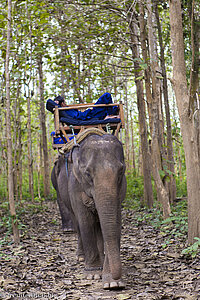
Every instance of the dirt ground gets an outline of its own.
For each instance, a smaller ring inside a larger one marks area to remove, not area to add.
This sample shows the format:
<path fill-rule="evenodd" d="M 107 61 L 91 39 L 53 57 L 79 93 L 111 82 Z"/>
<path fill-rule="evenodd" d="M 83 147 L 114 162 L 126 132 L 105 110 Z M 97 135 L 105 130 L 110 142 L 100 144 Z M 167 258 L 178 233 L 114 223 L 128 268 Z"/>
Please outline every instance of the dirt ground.
<path fill-rule="evenodd" d="M 27 226 L 27 230 L 23 237 L 20 245 L 15 248 L 12 244 L 1 246 L 0 265 L 0 299 L 74 299 L 90 300 L 105 299 L 115 299 L 119 300 L 128 299 L 139 299 L 144 300 L 161 299 L 159 300 L 171 299 L 175 300 L 190 299 L 195 300 L 200 298 L 200 263 L 199 259 L 191 260 L 186 259 L 180 254 L 184 244 L 180 241 L 171 242 L 167 248 L 163 249 L 163 235 L 144 222 L 138 223 L 133 211 L 123 211 L 123 223 L 121 247 L 121 253 L 123 268 L 123 278 L 126 284 L 126 289 L 119 291 L 107 291 L 103 290 L 100 281 L 89 281 L 84 279 L 83 271 L 84 267 L 83 263 L 78 263 L 76 259 L 76 234 L 67 234 L 62 232 L 59 213 L 55 202 L 50 201 L 46 203 L 47 207 L 44 211 L 34 215 L 26 215 L 25 222 Z"/>

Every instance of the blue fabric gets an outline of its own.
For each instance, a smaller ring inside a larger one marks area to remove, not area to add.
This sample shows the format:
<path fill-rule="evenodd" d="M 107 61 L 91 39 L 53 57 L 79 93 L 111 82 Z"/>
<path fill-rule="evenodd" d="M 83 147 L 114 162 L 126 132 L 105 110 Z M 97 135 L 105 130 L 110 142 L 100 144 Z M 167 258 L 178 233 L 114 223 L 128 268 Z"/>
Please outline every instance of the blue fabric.
<path fill-rule="evenodd" d="M 51 135 L 53 138 L 54 144 L 63 144 L 64 142 L 65 141 L 66 143 L 67 141 L 65 138 L 66 137 L 62 137 L 64 138 L 64 140 L 63 142 L 63 139 L 60 137 L 56 137 L 54 136 L 55 134 L 54 130 L 52 133 L 51 131 Z"/>
<path fill-rule="evenodd" d="M 64 110 L 59 111 L 60 118 L 64 118 L 69 119 L 69 117 L 76 120 L 80 120 L 84 121 L 93 119 L 102 120 L 108 115 L 115 115 L 118 109 L 115 105 L 114 107 L 97 107 L 92 109 L 88 109 L 83 112 L 80 111 L 76 109 Z M 112 98 L 110 93 L 104 93 L 98 100 L 95 104 L 95 105 L 100 104 L 108 104 L 112 103 Z M 60 105 L 56 104 L 53 100 L 49 99 L 48 98 L 46 105 L 46 109 L 53 113 L 53 109 L 57 106 L 60 107 Z M 74 124 L 70 122 L 70 124 L 74 125 L 76 124 Z M 63 121 L 61 120 L 61 122 L 65 122 Z M 79 124 L 80 125 L 83 123 Z"/>
<path fill-rule="evenodd" d="M 69 109 L 71 110 L 65 110 L 67 111 L 61 110 L 59 112 L 60 117 L 66 117 L 64 116 L 68 117 L 69 116 L 73 118 L 77 118 L 78 116 L 78 110 L 74 109 Z M 53 110 L 56 106 L 60 107 L 62 107 L 53 101 L 54 100 L 48 99 L 46 105 L 46 109 L 53 113 L 54 113 L 54 110 Z"/>
<path fill-rule="evenodd" d="M 65 142 L 66 144 L 67 142 L 67 141 L 64 136 L 63 138 L 60 137 L 56 137 L 54 136 L 55 134 L 54 130 L 52 133 L 51 131 L 51 136 L 53 137 L 54 143 L 55 144 L 63 144 Z M 68 136 L 69 140 L 71 140 L 75 137 L 73 136 L 69 137 Z M 77 135 L 76 132 L 75 135 Z M 64 138 L 64 141 L 63 140 Z"/>
<path fill-rule="evenodd" d="M 119 118 L 109 118 L 105 120 L 101 120 L 97 118 L 95 118 L 88 120 L 79 120 L 72 118 L 69 116 L 67 117 L 61 117 L 60 120 L 62 123 L 66 123 L 68 125 L 80 126 L 83 125 L 96 125 L 101 124 L 114 123 L 118 123 L 122 120 Z"/>
<path fill-rule="evenodd" d="M 108 115 L 115 115 L 117 113 L 118 107 L 114 107 L 114 106 L 112 107 L 107 107 L 109 108 L 103 107 L 99 107 L 93 108 L 92 113 L 93 117 L 97 117 L 97 118 L 102 120 L 103 119 Z M 95 105 L 102 104 L 112 104 L 112 98 L 110 93 L 104 93 L 98 100 L 95 104 Z"/>

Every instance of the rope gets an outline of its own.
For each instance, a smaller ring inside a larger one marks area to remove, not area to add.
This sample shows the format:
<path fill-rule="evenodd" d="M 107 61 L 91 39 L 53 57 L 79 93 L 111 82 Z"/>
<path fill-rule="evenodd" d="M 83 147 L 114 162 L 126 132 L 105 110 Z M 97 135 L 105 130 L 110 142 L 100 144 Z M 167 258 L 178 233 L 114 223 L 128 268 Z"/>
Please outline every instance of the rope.
<path fill-rule="evenodd" d="M 76 136 L 76 142 L 77 144 L 81 142 L 83 140 L 89 135 L 92 134 L 96 134 L 101 136 L 107 133 L 102 129 L 97 128 L 93 127 L 92 128 L 88 128 L 81 132 Z M 66 144 L 59 150 L 60 154 L 65 154 L 65 153 L 70 151 L 73 147 L 74 145 L 74 141 L 72 140 Z"/>

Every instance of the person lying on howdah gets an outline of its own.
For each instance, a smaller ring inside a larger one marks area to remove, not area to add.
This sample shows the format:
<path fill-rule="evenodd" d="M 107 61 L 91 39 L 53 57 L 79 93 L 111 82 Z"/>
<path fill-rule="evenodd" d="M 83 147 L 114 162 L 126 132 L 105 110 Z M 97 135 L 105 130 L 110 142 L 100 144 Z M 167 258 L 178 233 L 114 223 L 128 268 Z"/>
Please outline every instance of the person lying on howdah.
<path fill-rule="evenodd" d="M 89 108 L 84 111 L 81 111 L 77 109 L 59 110 L 59 115 L 62 119 L 61 121 L 65 123 L 69 123 L 73 125 L 81 125 L 85 123 L 85 121 L 87 121 L 92 120 L 93 122 L 101 120 L 114 119 L 116 123 L 118 118 L 120 122 L 119 116 L 117 115 L 118 111 L 118 107 L 116 106 L 108 107 L 104 106 L 106 107 L 97 107 Z M 46 109 L 53 113 L 54 113 L 54 109 L 56 106 L 61 107 L 67 107 L 67 105 L 64 99 L 64 98 L 59 95 L 54 100 L 48 99 L 46 105 Z M 113 103 L 112 99 L 111 94 L 107 92 L 102 95 L 95 104 L 95 105 L 102 104 L 111 104 Z"/>

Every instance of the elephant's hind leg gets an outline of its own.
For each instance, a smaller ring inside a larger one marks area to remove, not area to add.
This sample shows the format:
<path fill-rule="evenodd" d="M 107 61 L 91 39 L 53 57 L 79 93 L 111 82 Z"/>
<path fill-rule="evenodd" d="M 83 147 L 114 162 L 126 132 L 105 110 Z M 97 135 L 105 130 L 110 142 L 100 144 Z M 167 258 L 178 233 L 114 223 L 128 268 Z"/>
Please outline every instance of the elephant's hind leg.
<path fill-rule="evenodd" d="M 78 234 L 78 242 L 77 255 L 77 259 L 80 263 L 81 262 L 85 261 L 85 256 L 83 248 L 82 240 L 81 238 L 79 229 L 77 230 Z"/>
<path fill-rule="evenodd" d="M 85 259 L 85 277 L 88 279 L 99 279 L 101 276 L 103 264 L 102 253 L 100 254 L 99 250 L 101 250 L 98 248 L 102 248 L 102 244 L 97 236 L 97 231 L 100 230 L 96 228 L 100 225 L 97 225 L 96 218 L 93 213 L 85 209 L 84 213 L 80 214 L 78 218 L 80 234 L 82 242 Z M 102 249 L 101 252 L 103 251 Z"/>

